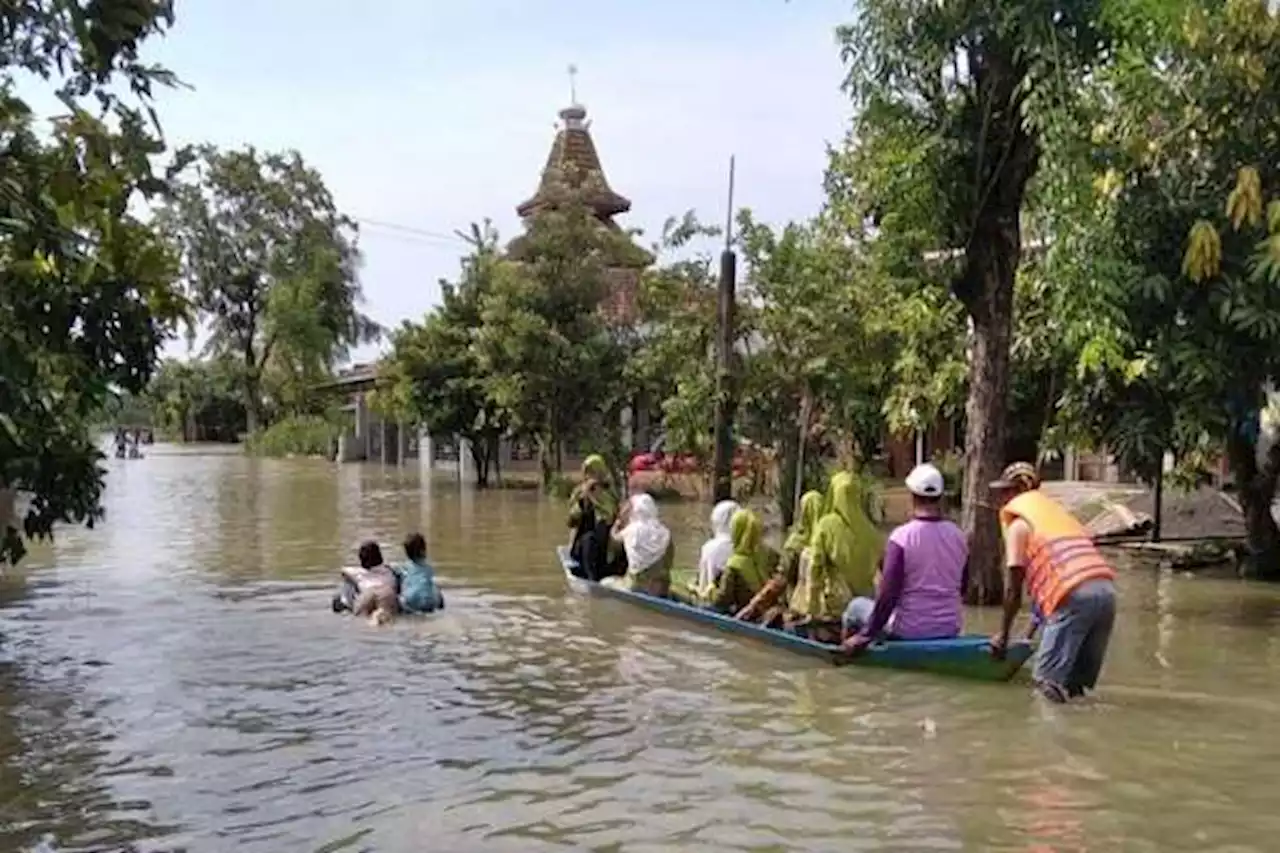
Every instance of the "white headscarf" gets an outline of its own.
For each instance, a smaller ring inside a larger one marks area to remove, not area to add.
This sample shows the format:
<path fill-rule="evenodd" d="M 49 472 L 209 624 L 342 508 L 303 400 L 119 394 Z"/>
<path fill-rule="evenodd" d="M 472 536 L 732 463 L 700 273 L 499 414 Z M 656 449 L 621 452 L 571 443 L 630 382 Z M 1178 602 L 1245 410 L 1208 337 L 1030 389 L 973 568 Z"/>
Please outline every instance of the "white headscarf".
<path fill-rule="evenodd" d="M 672 538 L 669 529 L 658 520 L 658 507 L 652 497 L 646 493 L 630 496 L 627 526 L 620 532 L 627 559 L 629 573 L 638 573 L 654 565 L 663 559 Z"/>
<path fill-rule="evenodd" d="M 702 547 L 698 567 L 698 588 L 706 588 L 715 584 L 733 552 L 733 545 L 731 535 L 731 524 L 733 516 L 741 507 L 734 501 L 726 500 L 716 504 L 711 513 L 710 520 L 712 536 Z"/>

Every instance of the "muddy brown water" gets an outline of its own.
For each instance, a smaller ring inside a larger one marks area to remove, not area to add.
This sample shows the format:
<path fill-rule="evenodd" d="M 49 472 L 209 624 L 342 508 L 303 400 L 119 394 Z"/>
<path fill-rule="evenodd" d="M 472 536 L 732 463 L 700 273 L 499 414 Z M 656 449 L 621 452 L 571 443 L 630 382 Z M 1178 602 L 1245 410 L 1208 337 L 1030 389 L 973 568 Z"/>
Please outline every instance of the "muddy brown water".
<path fill-rule="evenodd" d="M 1086 708 L 1047 708 L 1020 685 L 991 686 L 913 675 L 832 668 L 616 603 L 569 594 L 551 552 L 564 537 L 560 505 L 526 492 L 463 492 L 447 479 L 421 484 L 415 472 L 307 461 L 257 461 L 228 452 L 155 446 L 144 460 L 108 463 L 107 523 L 95 530 L 68 530 L 0 586 L 0 851 L 645 851 L 748 850 L 1271 851 L 1280 844 L 1275 805 L 1280 749 L 1273 727 L 1280 716 L 1280 595 L 1274 590 L 1132 568 L 1122 573 L 1122 614 L 1100 697 Z M 365 534 L 392 545 L 411 527 L 425 531 L 449 600 L 445 615 L 378 629 L 327 612 L 334 571 Z M 664 507 L 687 556 L 701 539 L 705 507 Z M 994 614 L 975 613 L 970 625 L 989 629 Z"/>

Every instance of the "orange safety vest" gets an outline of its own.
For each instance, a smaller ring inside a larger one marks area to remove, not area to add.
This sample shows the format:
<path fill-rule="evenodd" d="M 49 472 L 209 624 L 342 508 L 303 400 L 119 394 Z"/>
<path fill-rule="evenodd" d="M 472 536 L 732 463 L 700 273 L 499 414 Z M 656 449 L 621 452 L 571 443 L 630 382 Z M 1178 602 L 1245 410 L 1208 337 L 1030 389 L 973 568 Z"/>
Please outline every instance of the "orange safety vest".
<path fill-rule="evenodd" d="M 1031 532 L 1026 555 L 1026 584 L 1028 592 L 1046 618 L 1052 615 L 1073 590 L 1091 580 L 1114 579 L 1114 572 L 1093 543 L 1087 530 L 1061 505 L 1037 490 L 1031 490 L 1011 499 L 999 512 L 1003 530 L 1019 517 L 1029 524 Z"/>

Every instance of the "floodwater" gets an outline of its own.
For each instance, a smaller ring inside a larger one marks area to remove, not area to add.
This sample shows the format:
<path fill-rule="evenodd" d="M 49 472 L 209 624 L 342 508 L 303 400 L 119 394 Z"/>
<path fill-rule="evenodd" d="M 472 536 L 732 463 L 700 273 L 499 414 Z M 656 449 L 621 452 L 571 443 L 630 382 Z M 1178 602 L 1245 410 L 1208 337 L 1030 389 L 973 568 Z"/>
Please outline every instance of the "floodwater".
<path fill-rule="evenodd" d="M 415 472 L 308 461 L 259 461 L 220 451 L 155 446 L 144 461 L 110 462 L 105 525 L 66 531 L 0 586 L 0 850 L 115 851 L 762 851 L 1271 851 L 1280 835 L 1275 799 L 1279 769 L 1280 596 L 1273 590 L 1135 568 L 1122 574 L 1122 615 L 1100 697 L 1084 708 L 1046 707 L 1023 686 L 974 684 L 918 675 L 836 669 L 609 601 L 569 594 L 551 550 L 564 536 L 559 505 L 524 492 L 474 494 L 445 479 L 423 487 Z M 327 611 L 334 570 L 366 534 L 393 546 L 412 527 L 426 532 L 449 600 L 443 616 L 378 629 Z M 686 555 L 697 546 L 702 508 L 668 508 Z"/>

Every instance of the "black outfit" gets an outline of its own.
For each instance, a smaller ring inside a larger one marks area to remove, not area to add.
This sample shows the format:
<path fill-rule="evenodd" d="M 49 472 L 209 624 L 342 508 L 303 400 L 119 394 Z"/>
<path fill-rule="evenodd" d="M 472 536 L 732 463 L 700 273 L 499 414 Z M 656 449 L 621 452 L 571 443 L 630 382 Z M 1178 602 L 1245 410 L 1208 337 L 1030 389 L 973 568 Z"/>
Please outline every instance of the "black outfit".
<path fill-rule="evenodd" d="M 611 523 L 597 519 L 594 503 L 584 497 L 579 503 L 580 516 L 570 549 L 570 554 L 577 564 L 573 570 L 574 576 L 598 582 L 601 578 L 626 574 L 625 556 L 620 554 L 611 564 L 608 554 L 611 531 Z"/>

